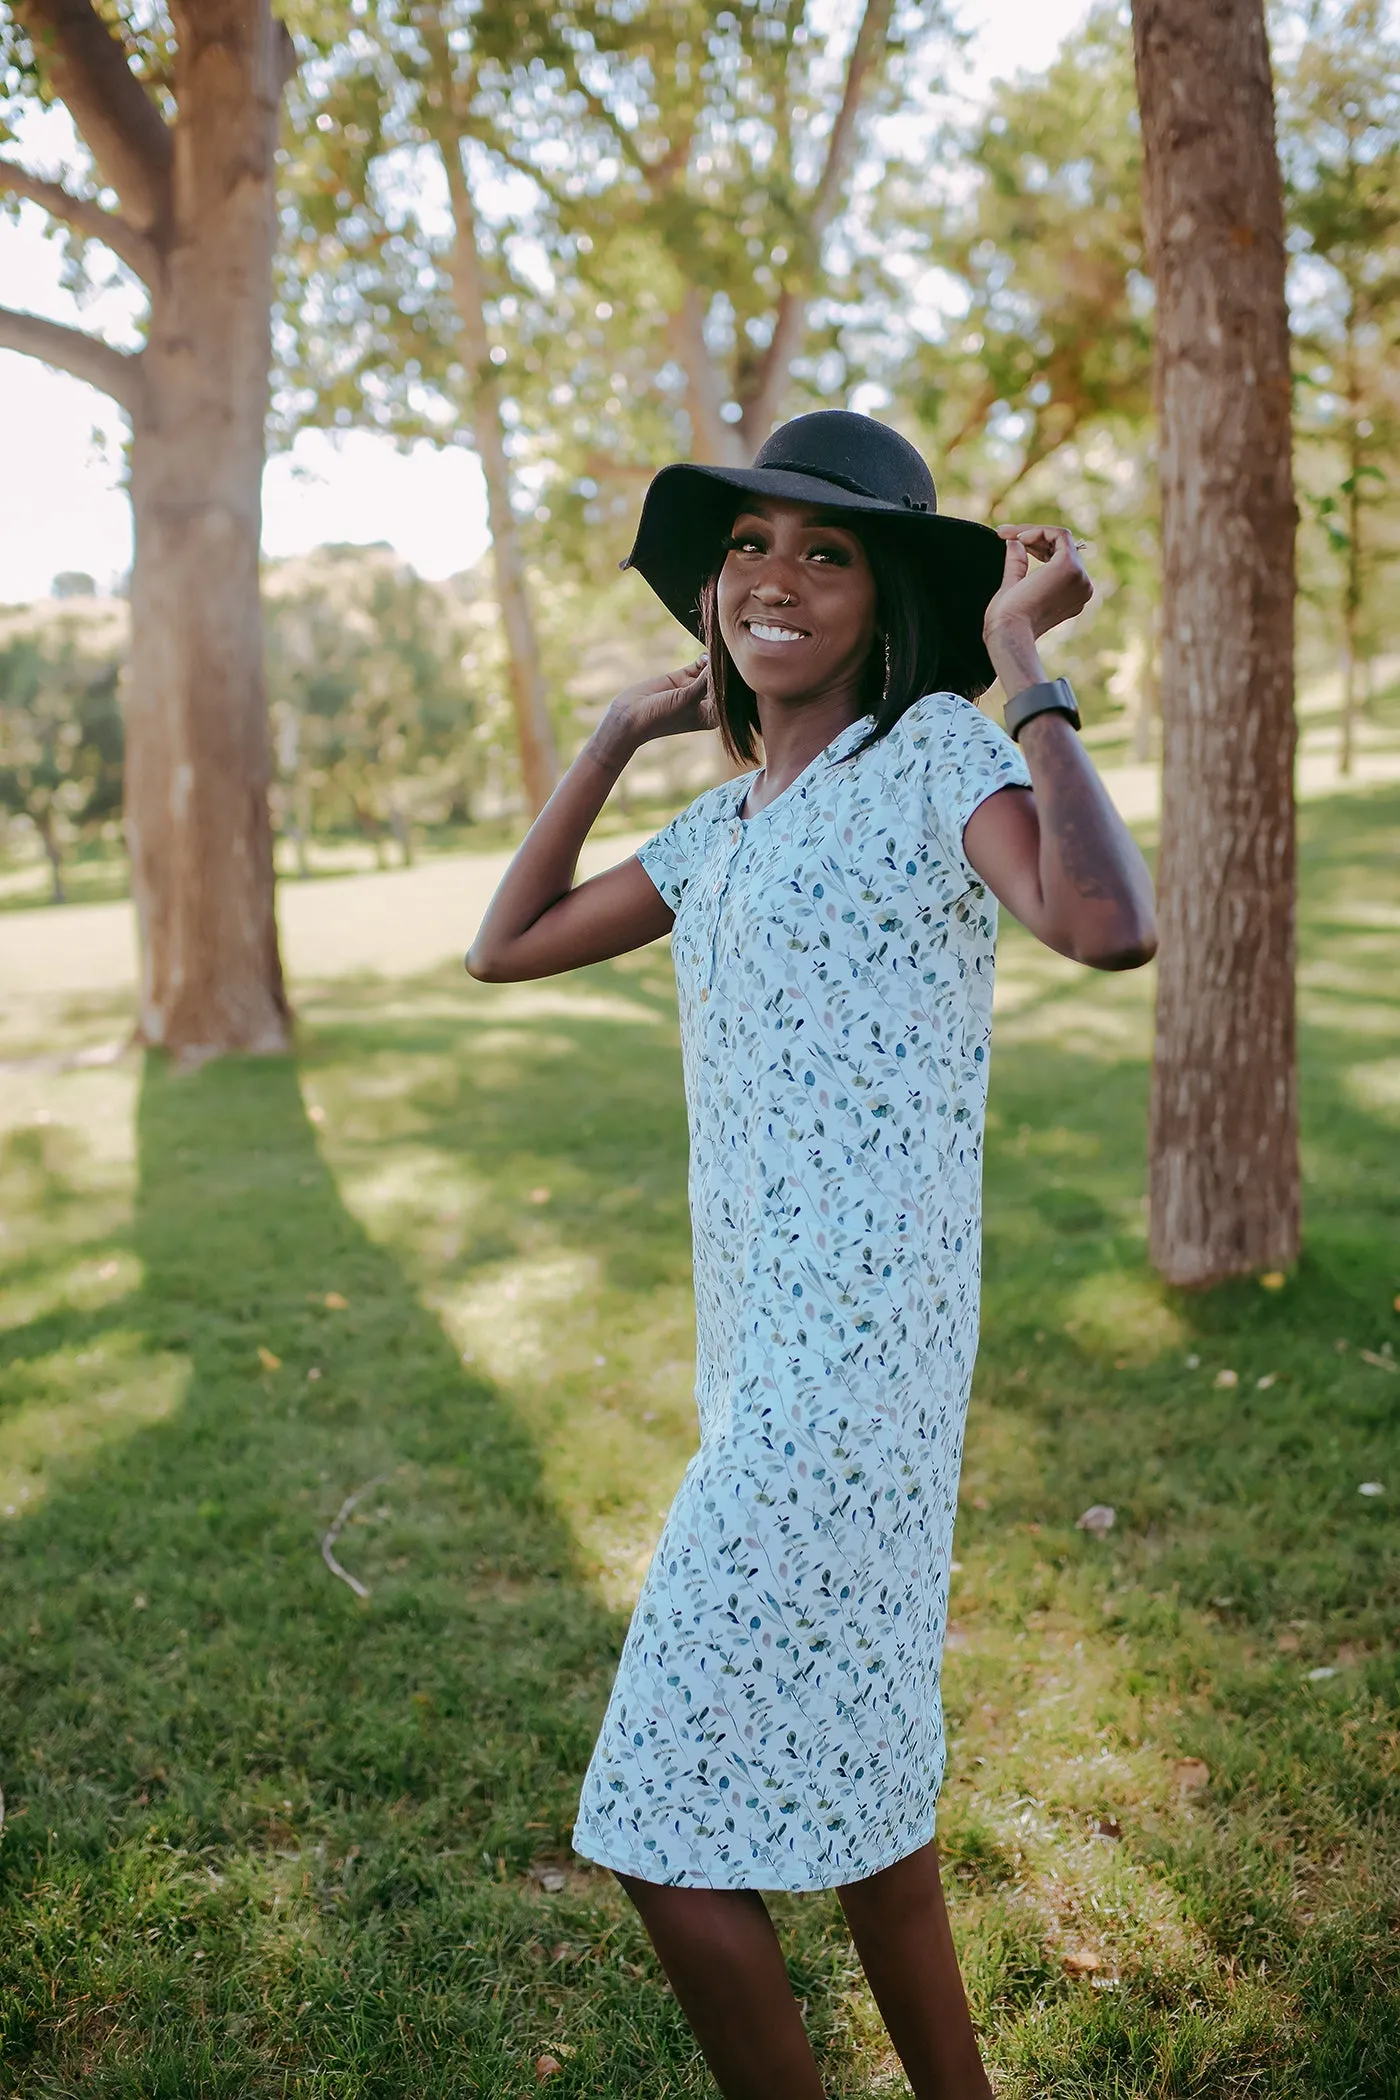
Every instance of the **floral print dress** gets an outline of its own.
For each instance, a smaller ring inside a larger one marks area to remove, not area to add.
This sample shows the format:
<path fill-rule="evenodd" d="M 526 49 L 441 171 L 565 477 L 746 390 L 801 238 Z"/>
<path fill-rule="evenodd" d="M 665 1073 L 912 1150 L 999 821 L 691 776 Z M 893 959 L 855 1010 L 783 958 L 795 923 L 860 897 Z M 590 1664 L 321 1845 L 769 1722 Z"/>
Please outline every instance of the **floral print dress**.
<path fill-rule="evenodd" d="M 885 739 L 854 756 L 869 721 L 846 728 L 787 790 L 746 821 L 740 814 L 753 774 L 711 789 L 640 850 L 642 864 L 671 909 L 690 1132 L 700 1446 L 685 1473 L 645 1580 L 583 1792 L 573 1844 L 588 1859 L 656 1884 L 809 1891 L 863 1879 L 930 1840 L 945 1759 L 940 1684 L 950 1554 L 963 1431 L 978 1333 L 981 1175 L 997 907 L 964 857 L 963 828 L 978 804 L 1002 788 L 1030 784 L 1017 747 L 965 699 L 938 693 L 919 700 Z"/>

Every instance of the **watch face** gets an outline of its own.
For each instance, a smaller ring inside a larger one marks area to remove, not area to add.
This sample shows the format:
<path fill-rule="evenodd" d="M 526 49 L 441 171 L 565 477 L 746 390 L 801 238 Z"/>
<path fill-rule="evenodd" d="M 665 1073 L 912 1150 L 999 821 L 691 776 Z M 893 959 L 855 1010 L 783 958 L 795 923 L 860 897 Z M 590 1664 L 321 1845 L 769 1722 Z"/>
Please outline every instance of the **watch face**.
<path fill-rule="evenodd" d="M 1043 681 L 1026 688 L 1007 703 L 1004 712 L 1008 732 L 1017 739 L 1025 724 L 1043 712 L 1061 712 L 1076 730 L 1080 727 L 1080 717 L 1073 690 L 1068 681 L 1062 678 L 1051 681 Z"/>

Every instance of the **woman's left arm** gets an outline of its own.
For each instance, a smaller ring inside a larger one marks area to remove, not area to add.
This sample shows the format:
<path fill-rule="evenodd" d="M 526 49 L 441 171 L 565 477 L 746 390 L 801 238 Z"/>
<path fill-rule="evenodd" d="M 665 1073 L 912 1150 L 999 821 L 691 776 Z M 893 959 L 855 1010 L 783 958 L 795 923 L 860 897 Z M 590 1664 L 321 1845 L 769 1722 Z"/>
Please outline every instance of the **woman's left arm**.
<path fill-rule="evenodd" d="M 1141 966 L 1155 954 L 1156 936 L 1152 881 L 1141 854 L 1065 715 L 1049 711 L 1026 722 L 1019 741 L 1032 777 L 1032 793 L 1012 788 L 994 794 L 973 813 L 964 832 L 964 850 L 970 864 L 1011 912 L 1046 945 L 1092 967 L 1115 971 Z M 1038 637 L 1081 611 L 1093 592 L 1068 530 L 1057 527 L 1005 527 L 1006 568 L 1002 587 L 989 605 L 984 630 L 988 652 L 1008 700 L 1046 677 L 1037 649 Z M 1044 565 L 1031 571 L 1032 555 Z"/>

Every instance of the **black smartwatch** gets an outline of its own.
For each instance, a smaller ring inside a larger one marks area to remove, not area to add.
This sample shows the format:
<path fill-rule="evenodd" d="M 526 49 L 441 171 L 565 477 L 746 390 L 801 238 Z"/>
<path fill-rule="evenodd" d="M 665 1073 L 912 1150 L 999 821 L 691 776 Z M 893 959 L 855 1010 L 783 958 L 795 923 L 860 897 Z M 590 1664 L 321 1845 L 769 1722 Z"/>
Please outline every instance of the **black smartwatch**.
<path fill-rule="evenodd" d="M 1007 701 L 1004 711 L 1005 726 L 1011 736 L 1018 741 L 1025 724 L 1038 715 L 1052 711 L 1064 715 L 1077 732 L 1081 727 L 1081 720 L 1074 692 L 1068 680 L 1062 677 L 1054 680 L 1035 683 L 1025 688 Z"/>

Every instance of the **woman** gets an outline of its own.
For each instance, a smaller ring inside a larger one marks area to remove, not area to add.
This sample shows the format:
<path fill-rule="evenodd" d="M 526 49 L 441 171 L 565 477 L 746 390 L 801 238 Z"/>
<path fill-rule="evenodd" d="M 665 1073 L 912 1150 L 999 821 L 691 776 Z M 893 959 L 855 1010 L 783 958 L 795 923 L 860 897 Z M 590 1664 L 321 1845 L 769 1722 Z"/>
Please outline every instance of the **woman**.
<path fill-rule="evenodd" d="M 467 957 L 474 977 L 501 982 L 562 972 L 673 935 L 690 1124 L 701 1444 L 682 1481 L 641 1594 L 585 1785 L 574 1845 L 622 1879 L 727 2100 L 821 2100 L 819 2078 L 760 1890 L 836 1888 L 872 1988 L 917 2099 L 969 2100 L 989 2094 L 953 1953 L 932 1837 L 944 1752 L 939 1682 L 957 1477 L 977 1331 L 981 1164 L 997 898 L 1050 948 L 1102 969 L 1138 966 L 1155 948 L 1150 877 L 1082 749 L 1072 691 L 1043 677 L 1036 637 L 1080 611 L 1092 593 L 1069 533 L 1058 527 L 988 528 L 940 516 L 928 467 L 901 437 L 864 416 L 822 411 L 780 428 L 748 471 L 672 466 L 651 483 L 630 562 L 707 647 L 707 658 L 622 692 L 530 831 Z M 626 863 L 575 887 L 577 854 L 624 765 L 648 740 L 717 723 L 732 754 L 763 766 L 709 791 Z M 1015 742 L 969 703 L 997 676 Z"/>

